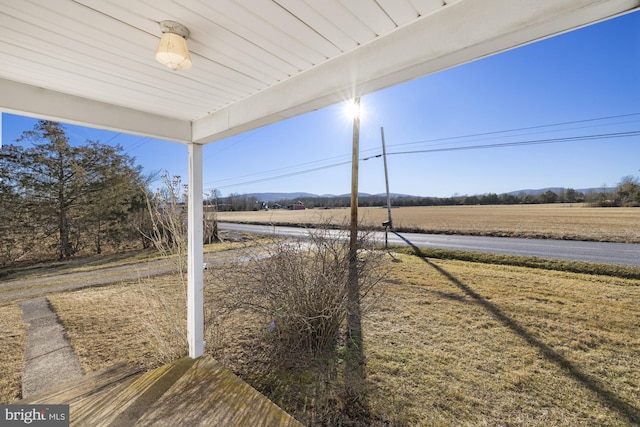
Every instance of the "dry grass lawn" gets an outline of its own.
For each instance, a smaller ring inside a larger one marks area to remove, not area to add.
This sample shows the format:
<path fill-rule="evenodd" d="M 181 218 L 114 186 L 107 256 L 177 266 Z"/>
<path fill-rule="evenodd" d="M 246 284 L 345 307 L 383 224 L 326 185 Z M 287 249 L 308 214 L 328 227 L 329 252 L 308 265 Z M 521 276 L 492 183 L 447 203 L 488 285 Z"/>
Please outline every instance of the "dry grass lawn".
<path fill-rule="evenodd" d="M 593 208 L 578 204 L 543 204 L 535 205 L 465 206 L 405 207 L 392 209 L 393 224 L 396 229 L 407 231 L 413 230 L 434 233 L 449 233 L 537 238 L 547 238 L 640 243 L 640 208 Z M 280 210 L 245 212 L 218 212 L 218 220 L 223 221 L 274 223 L 322 224 L 329 220 L 337 224 L 348 224 L 350 209 L 312 209 L 297 211 Z M 387 210 L 382 208 L 359 208 L 359 218 L 363 224 L 379 226 L 387 219 Z"/>
<path fill-rule="evenodd" d="M 385 303 L 367 319 L 365 324 L 369 379 L 374 386 L 370 397 L 374 408 L 388 408 L 390 418 L 404 425 L 444 426 L 463 425 L 544 425 L 565 426 L 588 425 L 610 426 L 631 425 L 630 417 L 640 415 L 640 309 L 636 303 L 640 294 L 639 282 L 555 272 L 533 272 L 525 268 L 489 266 L 457 261 L 426 261 L 413 257 L 401 257 L 402 262 L 387 286 Z"/>
<path fill-rule="evenodd" d="M 574 426 L 579 425 L 630 426 L 639 421 L 640 403 L 640 281 L 446 260 L 425 260 L 412 256 L 398 254 L 389 278 L 383 283 L 377 305 L 363 321 L 367 387 L 361 392 L 370 410 L 369 424 L 400 426 Z M 50 300 L 61 319 L 85 369 L 96 370 L 122 360 L 150 367 L 173 355 L 164 353 L 173 342 L 184 344 L 184 337 L 171 338 L 173 329 L 184 331 L 184 306 L 183 287 L 173 275 L 140 282 L 52 295 Z M 267 321 L 246 312 L 224 313 L 223 289 L 212 272 L 208 272 L 206 285 L 208 326 L 207 346 L 213 355 L 307 425 L 323 425 L 320 419 L 345 409 L 349 403 L 340 401 L 343 362 L 337 357 L 328 371 L 287 372 L 271 367 L 263 352 Z M 20 357 L 22 335 L 16 330 L 8 346 L 3 342 L 3 362 Z M 2 308 L 3 333 L 20 324 L 18 312 L 8 305 Z M 4 400 L 15 394 L 16 379 L 2 386 Z M 7 347 L 19 350 L 14 354 L 4 353 Z"/>
<path fill-rule="evenodd" d="M 86 372 L 98 370 L 122 361 L 148 368 L 152 368 L 176 359 L 186 354 L 186 306 L 183 287 L 177 274 L 144 279 L 138 282 L 57 294 L 48 297 L 54 310 L 58 315 Z"/>
<path fill-rule="evenodd" d="M 0 403 L 12 402 L 20 398 L 21 394 L 23 365 L 23 352 L 26 340 L 26 326 L 22 321 L 22 314 L 20 308 L 15 304 L 7 304 L 0 307 Z"/>

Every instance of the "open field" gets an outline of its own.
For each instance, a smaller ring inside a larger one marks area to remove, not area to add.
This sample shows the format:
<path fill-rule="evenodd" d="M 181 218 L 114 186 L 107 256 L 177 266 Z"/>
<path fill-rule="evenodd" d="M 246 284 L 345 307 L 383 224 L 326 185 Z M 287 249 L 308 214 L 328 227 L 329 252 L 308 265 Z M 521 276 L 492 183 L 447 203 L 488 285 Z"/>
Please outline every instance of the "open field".
<path fill-rule="evenodd" d="M 499 425 L 520 426 L 629 426 L 637 424 L 640 414 L 640 295 L 640 281 L 598 276 L 448 260 L 431 260 L 409 255 L 396 255 L 388 278 L 381 286 L 377 302 L 363 323 L 366 364 L 366 388 L 361 394 L 371 412 L 370 425 L 417 426 Z M 162 352 L 177 342 L 171 337 L 174 330 L 184 331 L 184 289 L 177 276 L 164 276 L 129 283 L 51 295 L 50 301 L 61 319 L 86 371 L 93 371 L 120 361 L 149 366 L 162 362 Z M 224 287 L 212 270 L 206 273 L 207 351 L 307 425 L 320 425 L 320 416 L 337 418 L 350 404 L 342 399 L 344 363 L 339 359 L 327 370 L 286 371 L 270 365 L 263 352 L 269 319 L 260 319 L 248 312 L 225 313 L 222 309 Z M 20 354 L 5 354 L 3 341 L 2 383 L 2 403 L 18 397 Z M 20 347 L 22 324 L 14 304 L 0 307 L 3 334 L 9 337 L 11 348 Z"/>
<path fill-rule="evenodd" d="M 449 206 L 392 208 L 393 227 L 400 231 L 418 231 L 432 233 L 465 234 L 533 238 L 541 238 L 640 243 L 640 208 L 594 208 L 579 204 L 548 204 L 544 205 Z M 329 221 L 336 224 L 348 224 L 350 209 L 311 209 L 298 211 L 280 210 L 245 212 L 218 212 L 219 221 L 283 224 L 317 224 Z M 380 226 L 387 218 L 387 208 L 359 208 L 359 217 L 362 224 Z"/>

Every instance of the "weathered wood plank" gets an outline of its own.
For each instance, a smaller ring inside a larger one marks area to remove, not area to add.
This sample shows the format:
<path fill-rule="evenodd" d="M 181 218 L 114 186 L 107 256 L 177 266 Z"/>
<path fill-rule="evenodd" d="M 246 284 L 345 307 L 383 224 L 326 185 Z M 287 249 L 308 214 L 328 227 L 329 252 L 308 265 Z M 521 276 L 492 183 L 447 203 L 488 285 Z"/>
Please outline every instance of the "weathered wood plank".
<path fill-rule="evenodd" d="M 158 400 L 193 364 L 195 360 L 188 358 L 183 358 L 171 364 L 166 365 L 139 376 L 133 381 L 122 388 L 114 389 L 107 395 L 88 399 L 70 407 L 71 419 L 71 425 L 83 426 L 132 426 L 154 402 Z"/>
<path fill-rule="evenodd" d="M 20 403 L 31 404 L 61 404 L 65 403 L 69 404 L 78 400 L 85 398 L 133 377 L 141 372 L 140 368 L 120 363 L 110 367 L 88 374 L 80 378 L 66 382 L 45 392 L 34 395 L 22 400 Z"/>
<path fill-rule="evenodd" d="M 135 426 L 176 426 L 180 425 L 197 426 L 281 426 L 285 427 L 302 425 L 276 405 L 209 356 L 205 355 L 195 361 L 193 365 L 161 398 L 157 400 L 137 422 Z"/>
<path fill-rule="evenodd" d="M 175 362 L 145 373 L 134 367 L 121 364 L 90 374 L 45 393 L 22 401 L 26 403 L 70 404 L 70 426 L 94 427 L 103 426 L 217 426 L 221 427 L 232 426 L 265 426 L 300 427 L 300 423 L 268 399 L 209 356 L 205 355 L 195 360 L 185 357 Z"/>

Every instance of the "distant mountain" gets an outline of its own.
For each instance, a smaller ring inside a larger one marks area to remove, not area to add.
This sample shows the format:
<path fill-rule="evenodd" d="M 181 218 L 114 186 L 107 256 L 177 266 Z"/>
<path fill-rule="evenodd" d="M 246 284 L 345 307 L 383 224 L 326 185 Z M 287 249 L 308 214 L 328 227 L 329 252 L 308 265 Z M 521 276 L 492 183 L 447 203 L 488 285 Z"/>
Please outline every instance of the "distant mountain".
<path fill-rule="evenodd" d="M 563 191 L 567 190 L 567 187 L 546 187 L 548 188 L 536 189 L 526 189 L 514 191 L 505 194 L 507 194 L 516 196 L 522 194 L 530 195 L 534 195 L 534 196 L 546 193 L 547 191 L 551 191 L 557 194 Z M 615 187 L 599 187 L 597 188 L 591 188 L 573 189 L 576 191 L 581 193 L 586 194 L 593 192 L 602 192 L 604 188 L 605 192 L 611 192 L 615 190 Z"/>
<path fill-rule="evenodd" d="M 305 198 L 349 198 L 351 194 L 347 193 L 338 195 L 330 194 L 324 194 L 320 195 L 306 192 L 266 192 L 262 193 L 246 193 L 239 196 L 249 198 L 254 197 L 258 200 L 264 202 L 274 202 L 284 200 L 293 200 Z M 540 189 L 525 189 L 509 192 L 505 194 L 517 196 L 523 194 L 537 196 L 551 190 L 557 194 L 567 189 L 566 187 L 548 187 Z M 593 192 L 600 192 L 604 190 L 608 192 L 615 190 L 615 187 L 598 187 L 596 188 L 591 188 L 573 189 L 579 192 L 585 194 Z M 420 198 L 424 196 L 408 195 L 410 194 L 391 193 L 390 198 Z M 359 193 L 359 198 L 374 197 L 386 198 L 386 193 L 371 194 L 367 193 Z"/>
<path fill-rule="evenodd" d="M 393 198 L 417 198 L 422 196 L 417 196 L 413 195 L 396 193 L 390 193 L 390 197 Z M 379 193 L 375 194 L 365 193 L 358 193 L 359 198 L 360 197 L 381 197 L 386 198 L 386 193 Z M 335 196 L 330 195 L 322 197 L 350 197 L 350 193 L 346 193 L 341 195 Z"/>
<path fill-rule="evenodd" d="M 254 197 L 260 201 L 267 202 L 272 202 L 282 200 L 291 200 L 295 199 L 315 197 L 319 197 L 318 195 L 310 193 L 302 192 L 279 193 L 275 192 L 267 192 L 263 193 L 253 193 L 243 194 L 239 196 L 249 198 Z"/>
<path fill-rule="evenodd" d="M 248 198 L 255 197 L 257 200 L 265 202 L 273 202 L 283 200 L 292 200 L 304 198 L 349 198 L 350 194 L 348 193 L 339 195 L 329 194 L 318 195 L 313 193 L 299 192 L 282 193 L 274 192 L 266 192 L 264 193 L 249 193 L 240 195 L 240 197 L 244 197 Z M 386 197 L 386 193 L 381 193 L 373 195 L 366 193 L 359 193 L 358 197 L 369 197 L 373 196 L 378 197 Z M 407 197 L 420 197 L 405 194 L 391 193 L 390 198 Z"/>

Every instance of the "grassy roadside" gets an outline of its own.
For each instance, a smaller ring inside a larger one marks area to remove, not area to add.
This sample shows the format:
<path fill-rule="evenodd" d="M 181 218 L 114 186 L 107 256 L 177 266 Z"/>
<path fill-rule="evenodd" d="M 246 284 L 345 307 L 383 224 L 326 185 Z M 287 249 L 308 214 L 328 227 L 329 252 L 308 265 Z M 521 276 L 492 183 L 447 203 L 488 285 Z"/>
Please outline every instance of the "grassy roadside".
<path fill-rule="evenodd" d="M 640 280 L 550 269 L 554 265 L 528 267 L 484 260 L 451 259 L 455 254 L 424 253 L 420 256 L 397 251 L 389 278 L 381 285 L 377 304 L 364 321 L 367 389 L 361 394 L 371 411 L 370 425 L 414 426 L 501 425 L 524 426 L 573 425 L 632 426 L 640 408 L 640 330 L 640 307 Z M 157 362 L 157 353 L 171 343 L 172 331 L 184 328 L 184 293 L 178 277 L 171 275 L 129 283 L 52 295 L 50 299 L 86 369 L 96 370 L 122 360 L 150 367 Z M 329 368 L 285 371 L 270 366 L 262 352 L 267 321 L 243 312 L 225 313 L 221 308 L 223 288 L 212 271 L 205 276 L 208 351 L 251 384 L 308 425 L 321 425 L 320 418 L 335 418 L 349 407 L 339 392 L 344 385 L 343 366 L 339 358 Z M 5 306 L 2 314 L 13 311 L 11 323 L 20 324 L 19 312 Z M 0 396 L 4 402 L 11 393 Z M 515 257 L 510 264 L 523 261 Z"/>
<path fill-rule="evenodd" d="M 553 271 L 559 271 L 633 279 L 640 279 L 640 267 L 624 266 L 573 261 L 556 260 L 530 256 L 519 256 L 492 254 L 477 252 L 441 249 L 396 247 L 391 247 L 394 252 L 417 256 L 422 258 L 447 259 L 499 265 L 516 266 Z"/>

